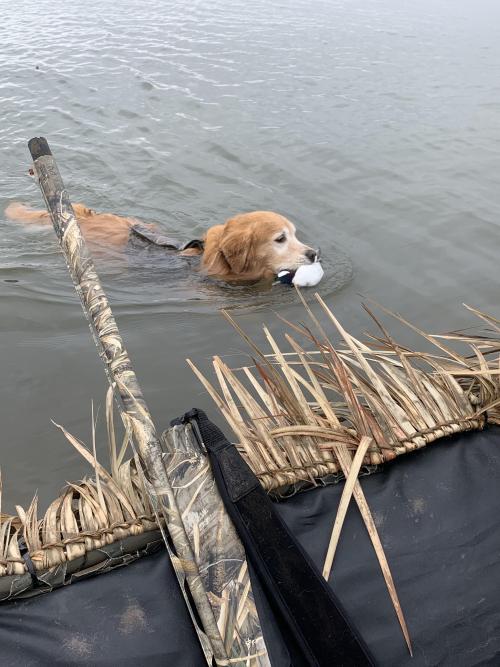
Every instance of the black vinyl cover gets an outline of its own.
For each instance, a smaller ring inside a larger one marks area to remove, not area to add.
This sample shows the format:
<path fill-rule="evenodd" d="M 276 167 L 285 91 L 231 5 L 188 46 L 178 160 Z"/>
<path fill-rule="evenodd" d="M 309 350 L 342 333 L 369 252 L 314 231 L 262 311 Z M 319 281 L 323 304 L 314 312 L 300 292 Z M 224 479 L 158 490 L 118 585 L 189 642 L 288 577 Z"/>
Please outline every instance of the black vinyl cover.
<path fill-rule="evenodd" d="M 167 553 L 162 551 L 152 556 L 145 557 L 129 565 L 34 598 L 0 604 L 0 667 L 34 667 L 54 665 L 90 665 L 94 667 L 198 667 L 206 664 Z"/>
<path fill-rule="evenodd" d="M 414 658 L 410 658 L 363 521 L 353 499 L 346 518 L 333 566 L 330 582 L 380 665 L 384 667 L 468 667 L 500 665 L 500 428 L 492 427 L 485 431 L 470 433 L 438 441 L 417 452 L 400 457 L 376 473 L 361 479 L 362 486 L 377 525 L 393 576 L 413 644 Z M 282 517 L 318 566 L 322 566 L 342 489 L 341 484 L 303 493 L 277 505 Z"/>
<path fill-rule="evenodd" d="M 374 664 L 368 650 L 335 594 L 322 577 L 280 517 L 254 474 L 233 445 L 227 439 L 216 425 L 209 421 L 203 411 L 192 410 L 185 418 L 195 419 L 205 446 L 208 452 L 213 474 L 226 509 L 234 524 L 262 590 L 267 599 L 295 667 L 326 667 L 334 656 L 337 667 L 369 667 Z"/>
<path fill-rule="evenodd" d="M 414 658 L 410 659 L 366 530 L 353 500 L 344 524 L 330 582 L 381 667 L 498 667 L 500 656 L 500 428 L 491 428 L 481 433 L 471 433 L 439 441 L 418 452 L 404 456 L 361 481 L 381 535 L 413 642 Z M 40 597 L 0 605 L 0 667 L 43 665 L 116 665 L 196 667 L 205 663 L 169 561 L 164 551 L 105 575 L 83 581 Z M 278 512 L 315 563 L 321 568 L 342 488 L 342 484 L 305 492 L 276 505 Z M 291 663 L 258 587 L 254 587 L 273 667 L 289 667 Z"/>

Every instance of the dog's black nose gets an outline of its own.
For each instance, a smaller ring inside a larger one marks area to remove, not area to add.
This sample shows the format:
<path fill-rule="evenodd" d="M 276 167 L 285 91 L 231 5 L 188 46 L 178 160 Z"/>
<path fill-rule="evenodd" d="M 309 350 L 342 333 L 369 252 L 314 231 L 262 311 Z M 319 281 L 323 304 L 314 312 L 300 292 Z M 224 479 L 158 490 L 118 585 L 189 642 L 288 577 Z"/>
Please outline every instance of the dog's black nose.
<path fill-rule="evenodd" d="M 315 261 L 316 257 L 316 251 L 312 249 L 308 249 L 305 253 L 306 258 L 312 263 Z"/>

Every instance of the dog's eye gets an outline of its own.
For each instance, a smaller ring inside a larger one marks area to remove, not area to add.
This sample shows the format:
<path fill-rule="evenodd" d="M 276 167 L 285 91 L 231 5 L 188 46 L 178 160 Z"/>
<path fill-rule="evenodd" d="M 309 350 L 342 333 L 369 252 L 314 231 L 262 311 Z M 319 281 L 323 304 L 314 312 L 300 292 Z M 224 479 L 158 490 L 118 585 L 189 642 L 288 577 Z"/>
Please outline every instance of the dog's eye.
<path fill-rule="evenodd" d="M 277 238 L 276 237 L 275 242 L 279 243 L 283 243 L 286 239 L 286 235 L 284 233 Z"/>

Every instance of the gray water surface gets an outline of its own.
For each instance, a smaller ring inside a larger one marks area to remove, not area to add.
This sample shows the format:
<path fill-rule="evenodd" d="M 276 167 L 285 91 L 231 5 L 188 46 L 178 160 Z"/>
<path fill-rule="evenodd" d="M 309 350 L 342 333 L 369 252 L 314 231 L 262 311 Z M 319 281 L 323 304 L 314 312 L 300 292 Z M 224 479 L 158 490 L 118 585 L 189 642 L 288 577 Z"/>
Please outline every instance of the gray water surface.
<path fill-rule="evenodd" d="M 27 503 L 36 488 L 44 506 L 66 480 L 80 477 L 87 469 L 51 422 L 52 418 L 89 444 L 91 430 L 90 401 L 102 406 L 107 384 L 52 229 L 13 224 L 1 214 L 8 202 L 19 199 L 41 208 L 41 192 L 25 174 L 30 162 L 26 144 L 31 136 L 47 136 L 72 199 L 97 208 L 157 222 L 166 233 L 185 239 L 201 235 L 206 227 L 241 211 L 273 208 L 296 222 L 303 240 L 322 248 L 327 276 L 319 289 L 345 325 L 360 336 L 368 325 L 359 294 L 374 298 L 430 330 L 448 330 L 472 324 L 462 301 L 500 315 L 500 295 L 497 266 L 500 213 L 500 38 L 500 5 L 494 0 L 421 0 L 417 3 L 395 0 L 186 1 L 88 0 L 84 3 L 32 0 L 2 6 L 0 76 L 2 178 L 0 182 L 0 460 L 4 481 L 4 507 Z M 293 290 L 232 288 L 204 280 L 181 264 L 142 253 L 125 257 L 104 253 L 95 260 L 158 427 L 195 405 L 216 411 L 184 361 L 188 355 L 207 369 L 212 354 L 238 354 L 244 347 L 218 312 L 222 306 L 234 308 L 246 330 L 258 336 L 263 321 L 280 330 L 274 311 L 291 320 L 305 319 Z"/>

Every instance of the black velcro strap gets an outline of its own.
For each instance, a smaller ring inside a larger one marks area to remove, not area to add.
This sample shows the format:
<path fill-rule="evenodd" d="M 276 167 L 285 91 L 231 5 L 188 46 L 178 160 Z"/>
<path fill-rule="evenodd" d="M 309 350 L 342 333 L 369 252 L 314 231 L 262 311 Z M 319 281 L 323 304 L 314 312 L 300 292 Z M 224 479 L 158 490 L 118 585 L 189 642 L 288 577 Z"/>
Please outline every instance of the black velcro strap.
<path fill-rule="evenodd" d="M 166 236 L 140 223 L 136 223 L 131 228 L 131 232 L 142 240 L 163 248 L 170 250 L 182 251 L 187 249 L 196 248 L 203 251 L 204 247 L 204 241 L 199 239 L 193 239 L 183 244 L 176 240 Z"/>
<path fill-rule="evenodd" d="M 367 647 L 334 593 L 274 509 L 273 505 L 255 476 L 236 449 L 225 437 L 218 427 L 209 421 L 204 412 L 193 410 L 184 417 L 188 420 L 195 419 L 211 462 L 213 474 L 227 511 L 233 522 L 271 606 L 290 653 L 294 667 L 362 667 L 376 665 Z"/>
<path fill-rule="evenodd" d="M 25 563 L 26 568 L 31 577 L 32 581 L 33 588 L 37 588 L 39 586 L 39 582 L 34 564 L 31 558 L 28 547 L 23 537 L 19 540 L 18 544 L 21 555 Z"/>
<path fill-rule="evenodd" d="M 180 249 L 183 250 L 194 248 L 198 249 L 202 251 L 204 250 L 204 241 L 201 239 L 194 239 L 190 241 L 189 241 L 183 245 Z"/>
<path fill-rule="evenodd" d="M 131 227 L 131 232 L 135 235 L 143 240 L 160 247 L 173 250 L 178 250 L 181 248 L 181 244 L 177 241 L 161 234 L 151 229 L 140 223 L 137 223 Z"/>

